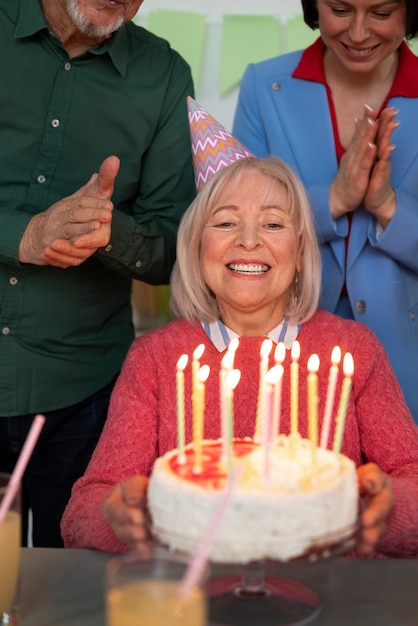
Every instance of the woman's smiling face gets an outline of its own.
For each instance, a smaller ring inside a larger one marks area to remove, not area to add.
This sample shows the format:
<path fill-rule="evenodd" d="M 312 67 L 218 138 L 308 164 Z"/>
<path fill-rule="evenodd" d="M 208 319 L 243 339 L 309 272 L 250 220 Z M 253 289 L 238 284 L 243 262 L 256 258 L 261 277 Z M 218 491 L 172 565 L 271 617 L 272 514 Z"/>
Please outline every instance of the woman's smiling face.
<path fill-rule="evenodd" d="M 289 213 L 289 201 L 286 189 L 278 182 L 257 171 L 246 171 L 238 182 L 229 183 L 224 189 L 212 211 L 203 232 L 201 247 L 201 263 L 204 280 L 216 297 L 221 319 L 232 329 L 243 315 L 251 314 L 262 318 L 269 317 L 272 321 L 271 328 L 281 321 L 286 311 L 289 289 L 300 266 L 299 240 Z"/>
<path fill-rule="evenodd" d="M 405 4 L 403 0 L 317 0 L 317 6 L 321 36 L 328 51 L 345 71 L 364 73 L 372 72 L 381 64 L 395 53 L 405 36 L 406 20 Z"/>

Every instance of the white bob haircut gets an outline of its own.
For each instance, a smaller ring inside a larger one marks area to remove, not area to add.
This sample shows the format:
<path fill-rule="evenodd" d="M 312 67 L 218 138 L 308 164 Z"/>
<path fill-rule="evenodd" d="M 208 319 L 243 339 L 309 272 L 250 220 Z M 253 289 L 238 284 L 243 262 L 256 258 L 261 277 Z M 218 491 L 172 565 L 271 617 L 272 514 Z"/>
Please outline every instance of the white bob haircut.
<path fill-rule="evenodd" d="M 171 294 L 170 307 L 173 314 L 178 317 L 184 317 L 192 323 L 214 321 L 219 318 L 216 296 L 208 287 L 203 279 L 201 265 L 201 241 L 203 231 L 215 207 L 219 205 L 224 189 L 230 185 L 238 187 L 244 174 L 253 171 L 261 173 L 265 176 L 265 195 L 266 205 L 272 196 L 277 183 L 287 191 L 289 214 L 299 241 L 299 248 L 301 255 L 301 271 L 296 274 L 289 291 L 286 312 L 290 323 L 295 324 L 308 320 L 317 310 L 321 281 L 321 259 L 314 226 L 313 216 L 303 184 L 293 170 L 277 157 L 260 158 L 248 157 L 234 162 L 217 172 L 206 184 L 186 211 L 179 226 L 177 245 L 177 258 L 171 277 Z"/>

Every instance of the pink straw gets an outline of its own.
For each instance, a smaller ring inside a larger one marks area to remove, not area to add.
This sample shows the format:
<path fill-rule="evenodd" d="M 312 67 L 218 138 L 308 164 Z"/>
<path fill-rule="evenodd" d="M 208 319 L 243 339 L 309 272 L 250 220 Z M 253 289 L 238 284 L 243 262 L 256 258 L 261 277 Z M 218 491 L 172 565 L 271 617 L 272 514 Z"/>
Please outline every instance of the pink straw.
<path fill-rule="evenodd" d="M 241 465 L 235 468 L 232 479 L 228 481 L 227 489 L 219 503 L 215 511 L 207 530 L 202 539 L 194 556 L 189 565 L 181 582 L 179 593 L 182 597 L 187 597 L 191 591 L 197 584 L 202 575 L 220 523 L 231 498 L 235 486 L 242 474 L 244 467 Z"/>
<path fill-rule="evenodd" d="M 34 419 L 30 429 L 7 487 L 4 497 L 0 506 L 0 522 L 3 521 L 13 500 L 15 497 L 25 470 L 35 445 L 45 421 L 45 417 L 43 415 L 37 414 Z"/>

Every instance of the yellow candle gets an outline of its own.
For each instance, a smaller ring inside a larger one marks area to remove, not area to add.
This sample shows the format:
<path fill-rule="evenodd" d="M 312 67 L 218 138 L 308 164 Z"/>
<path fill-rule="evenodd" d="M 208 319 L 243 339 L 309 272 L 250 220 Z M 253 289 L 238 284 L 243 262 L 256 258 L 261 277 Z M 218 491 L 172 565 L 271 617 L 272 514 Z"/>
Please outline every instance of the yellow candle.
<path fill-rule="evenodd" d="M 226 378 L 226 387 L 227 409 L 227 457 L 228 474 L 231 479 L 233 472 L 232 445 L 234 434 L 233 397 L 234 391 L 241 377 L 241 372 L 237 368 L 229 372 Z"/>
<path fill-rule="evenodd" d="M 270 451 L 271 445 L 277 433 L 273 432 L 273 425 L 274 395 L 276 386 L 281 379 L 283 372 L 283 367 L 280 365 L 275 365 L 267 372 L 265 382 L 265 396 L 263 422 L 263 434 L 264 456 L 264 467 L 263 476 L 264 484 L 268 485 L 270 481 Z"/>
<path fill-rule="evenodd" d="M 177 418 L 177 432 L 178 454 L 177 460 L 178 464 L 185 464 L 185 459 L 184 451 L 185 443 L 185 426 L 184 419 L 185 415 L 184 396 L 184 371 L 188 362 L 188 358 L 187 354 L 183 354 L 177 361 L 176 372 L 176 396 Z"/>
<path fill-rule="evenodd" d="M 309 357 L 307 366 L 308 370 L 307 382 L 308 402 L 308 418 L 309 438 L 314 448 L 318 447 L 318 380 L 317 371 L 318 373 L 320 363 L 318 355 L 313 354 Z"/>
<path fill-rule="evenodd" d="M 204 428 L 204 417 L 205 395 L 205 383 L 210 373 L 210 369 L 208 365 L 204 365 L 197 371 L 195 410 L 193 417 L 193 430 L 194 456 L 194 465 L 193 472 L 197 474 L 201 472 L 202 468 L 202 444 Z"/>
<path fill-rule="evenodd" d="M 341 350 L 339 346 L 335 346 L 332 352 L 331 359 L 331 365 L 329 373 L 327 393 L 322 428 L 320 446 L 322 448 L 327 448 L 328 444 L 332 413 L 334 405 L 336 385 L 339 371 L 339 365 L 341 358 Z"/>
<path fill-rule="evenodd" d="M 298 360 L 300 356 L 300 345 L 297 340 L 292 343 L 291 354 L 292 362 L 290 366 L 290 401 L 291 405 L 290 407 L 291 429 L 290 427 L 291 434 L 298 433 L 298 411 L 299 401 L 298 403 L 299 369 Z"/>
<path fill-rule="evenodd" d="M 197 376 L 198 372 L 200 368 L 200 359 L 202 356 L 205 349 L 205 344 L 199 344 L 193 353 L 192 366 L 192 416 L 194 421 L 194 416 L 196 412 L 197 394 L 198 383 Z"/>
<path fill-rule="evenodd" d="M 254 438 L 256 441 L 260 441 L 263 416 L 264 411 L 265 391 L 265 384 L 266 386 L 265 378 L 268 370 L 269 360 L 269 356 L 272 349 L 273 342 L 269 339 L 265 339 L 262 344 L 260 351 L 260 370 L 259 383 L 257 407 L 256 420 Z"/>
<path fill-rule="evenodd" d="M 344 429 L 348 403 L 352 384 L 352 378 L 354 371 L 353 357 L 349 352 L 344 355 L 343 365 L 344 379 L 342 385 L 341 392 L 336 420 L 336 428 L 334 436 L 333 448 L 334 454 L 339 454 L 341 449 L 342 440 Z"/>

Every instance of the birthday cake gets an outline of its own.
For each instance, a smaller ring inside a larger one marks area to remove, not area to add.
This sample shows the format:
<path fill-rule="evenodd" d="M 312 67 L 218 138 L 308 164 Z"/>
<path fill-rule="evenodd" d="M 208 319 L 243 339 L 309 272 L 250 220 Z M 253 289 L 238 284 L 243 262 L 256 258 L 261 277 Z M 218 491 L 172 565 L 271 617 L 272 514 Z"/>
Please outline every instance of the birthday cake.
<path fill-rule="evenodd" d="M 239 476 L 232 491 L 230 500 L 218 528 L 210 556 L 212 562 L 245 563 L 268 558 L 283 561 L 301 557 L 320 555 L 330 550 L 341 541 L 352 535 L 358 513 L 358 488 L 354 463 L 344 455 L 314 446 L 295 432 L 289 436 L 281 435 L 269 446 L 268 473 L 266 473 L 266 447 L 249 439 L 234 439 L 232 446 L 233 462 Z M 201 466 L 196 473 L 194 444 L 186 445 L 181 461 L 176 448 L 155 461 L 149 484 L 148 499 L 154 534 L 160 541 L 174 550 L 191 553 L 195 551 L 228 486 L 229 477 L 220 441 L 203 440 L 201 450 Z"/>

